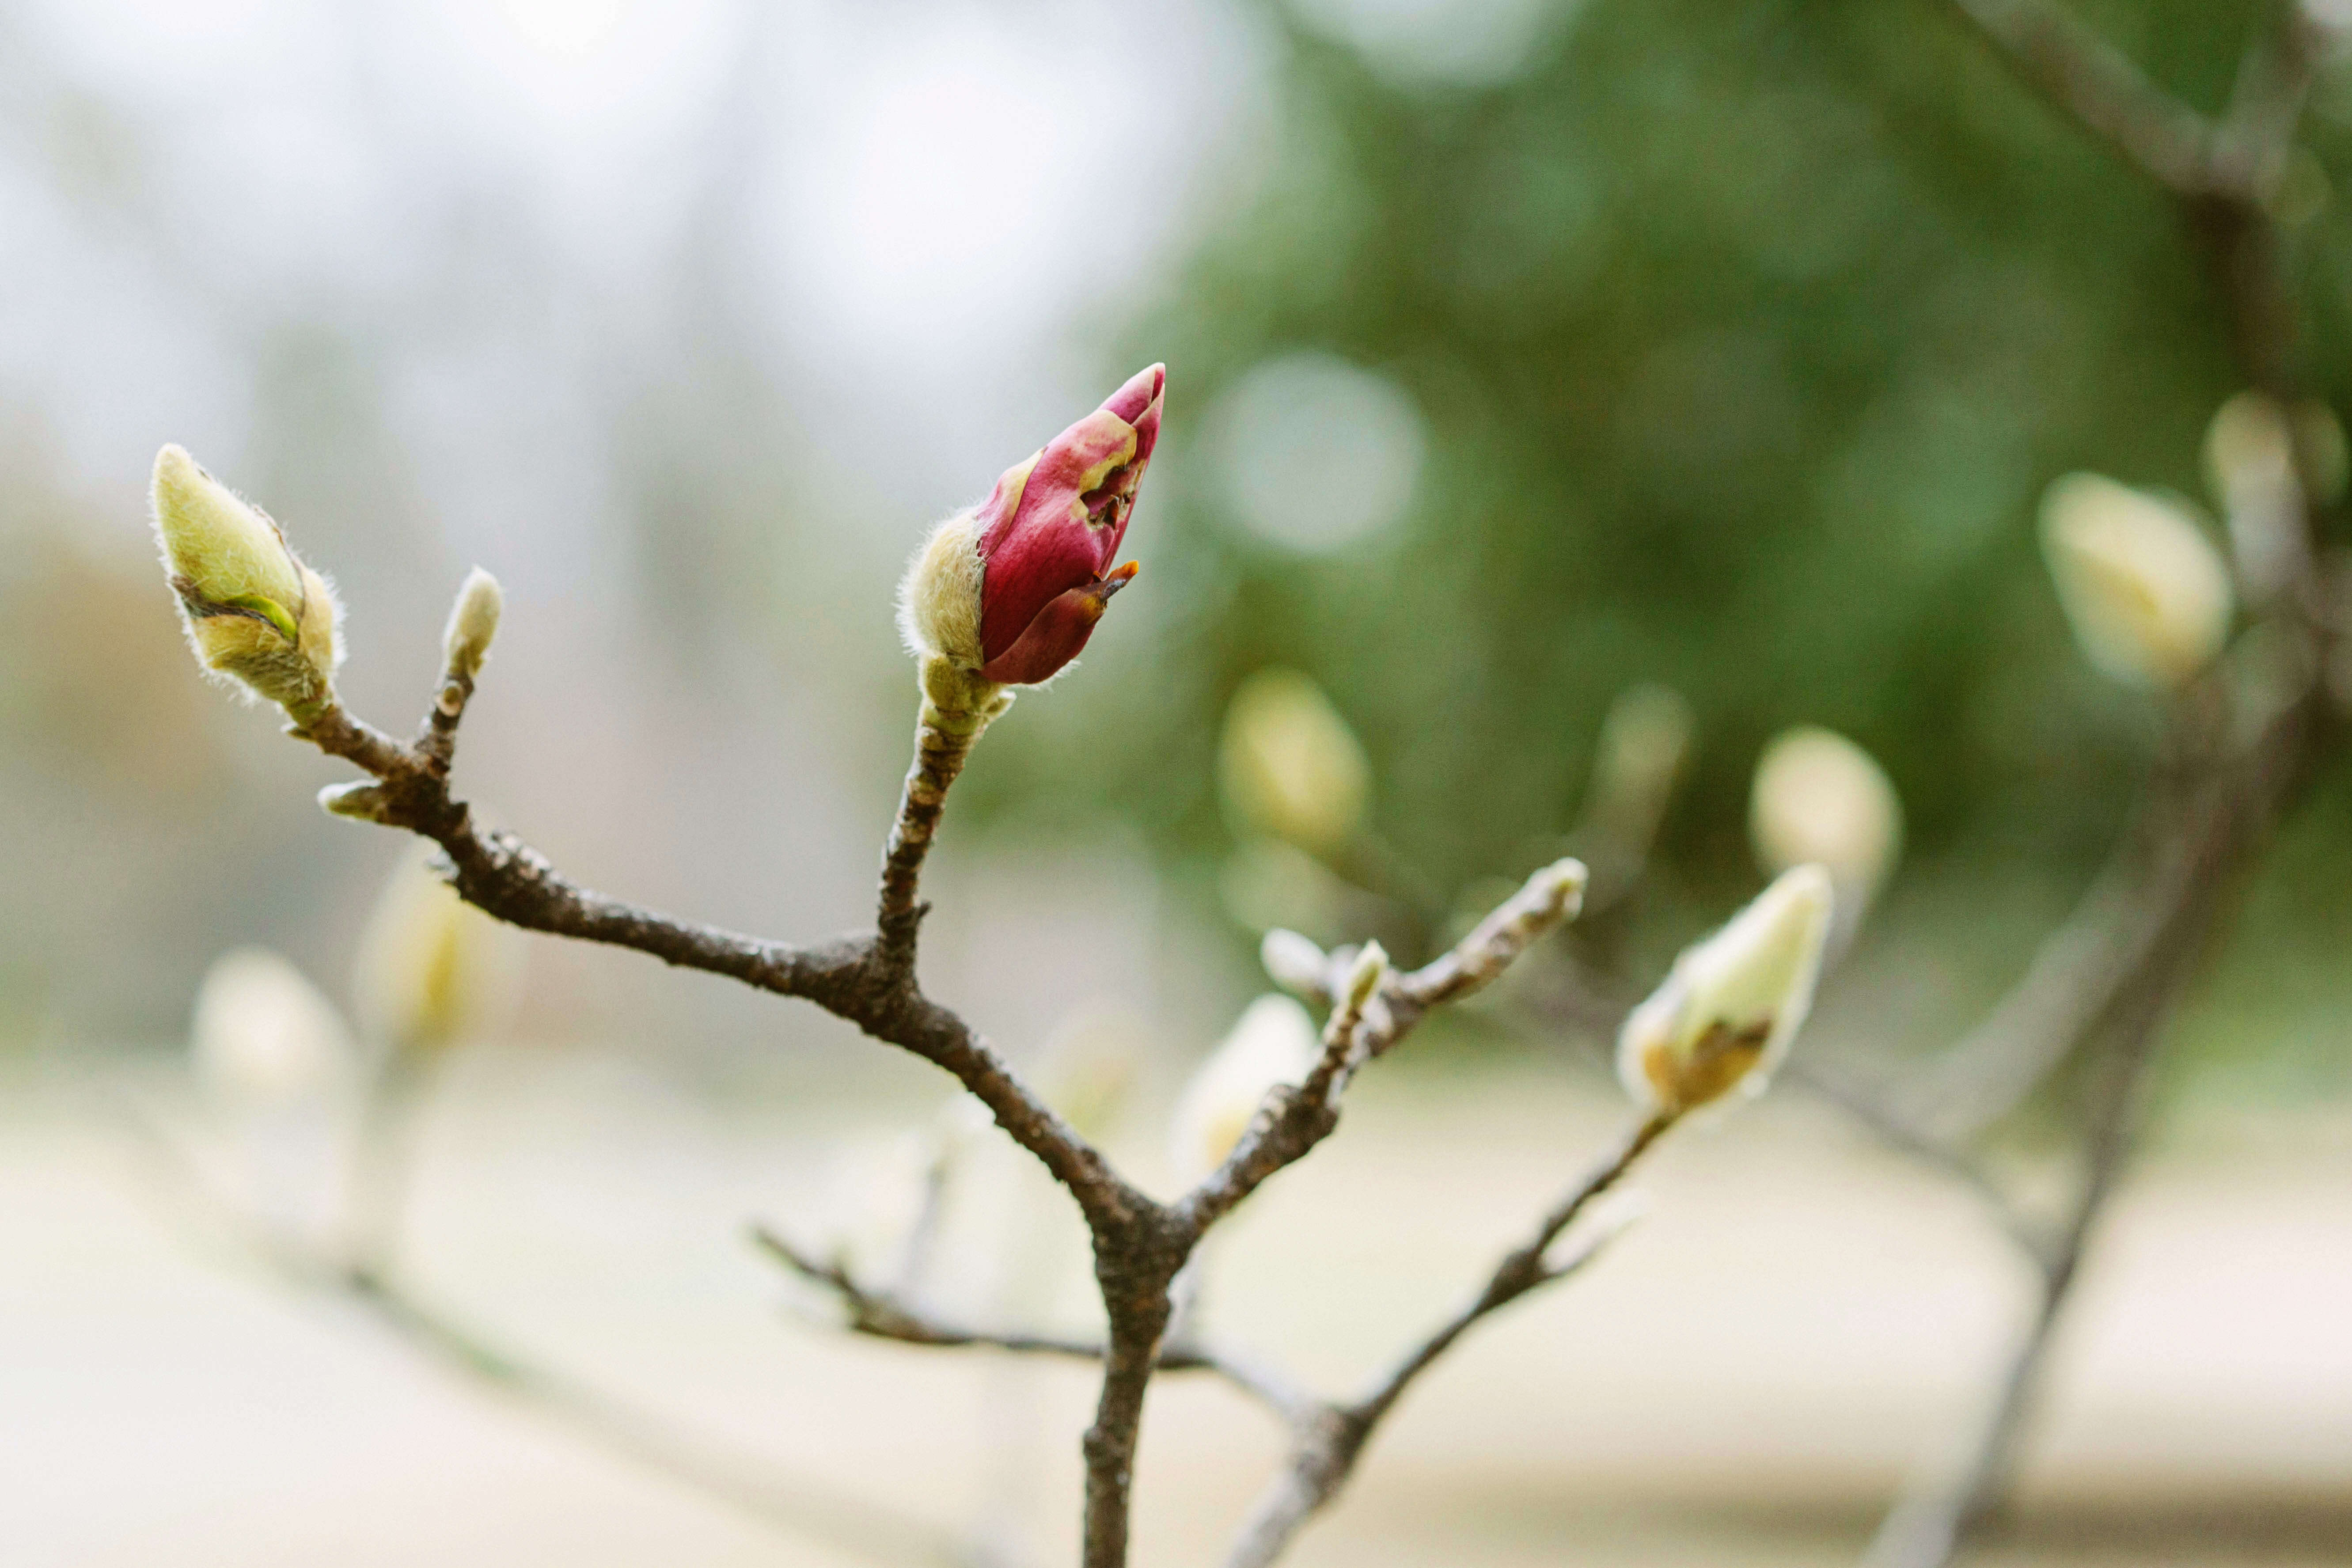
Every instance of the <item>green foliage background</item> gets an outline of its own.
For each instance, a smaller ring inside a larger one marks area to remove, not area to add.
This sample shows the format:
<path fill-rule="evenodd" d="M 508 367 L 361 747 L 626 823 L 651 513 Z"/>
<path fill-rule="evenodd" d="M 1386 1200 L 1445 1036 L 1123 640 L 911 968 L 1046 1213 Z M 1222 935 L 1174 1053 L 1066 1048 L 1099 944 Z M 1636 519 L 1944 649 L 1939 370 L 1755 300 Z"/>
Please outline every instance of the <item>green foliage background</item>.
<path fill-rule="evenodd" d="M 1701 745 L 1663 844 L 1670 931 L 1715 919 L 1756 877 L 1745 844 L 1745 793 L 1759 746 L 1783 724 L 1819 721 L 1861 740 L 1891 771 L 1909 814 L 1912 888 L 1889 916 L 1982 987 L 2027 950 L 2035 930 L 2104 852 L 2147 763 L 2153 707 L 2100 679 L 2075 656 L 2041 564 L 2032 519 L 2042 486 L 2074 467 L 2200 496 L 2200 441 L 2233 381 L 2221 313 L 2179 208 L 2019 84 L 1948 5 L 1684 3 L 1587 5 L 1517 79 L 1483 89 L 1387 80 L 1359 55 L 1269 12 L 1284 40 L 1279 122 L 1255 199 L 1229 213 L 1127 342 L 1172 364 L 1171 434 L 1138 553 L 1167 605 L 1150 637 L 1114 620 L 1066 701 L 1038 705 L 974 792 L 1034 810 L 1087 765 L 1181 870 L 1213 863 L 1231 841 L 1213 791 L 1221 706 L 1241 677 L 1270 661 L 1311 671 L 1359 729 L 1377 764 L 1379 831 L 1444 884 L 1520 870 L 1571 820 L 1601 714 L 1629 682 L 1664 680 L 1695 704 Z M 1301 347 L 1331 351 L 1406 388 L 1428 421 L 1431 451 L 1408 518 L 1391 535 L 1321 558 L 1257 542 L 1220 500 L 1195 416 L 1260 359 Z M 2238 954 L 2225 993 L 2262 992 L 2243 973 L 2290 974 L 2309 1008 L 2292 1028 L 2208 1029 L 2212 1045 L 2252 1039 L 2339 1073 L 2347 826 L 2333 779 L 2254 900 L 2267 951 Z M 2219 108 L 2253 19 L 2250 6 L 2090 6 L 2090 18 L 2186 99 Z M 2297 227 L 2315 374 L 2342 406 L 2346 217 L 2330 200 Z M 2312 118 L 2311 142 L 2331 171 L 2352 153 L 2332 88 Z"/>

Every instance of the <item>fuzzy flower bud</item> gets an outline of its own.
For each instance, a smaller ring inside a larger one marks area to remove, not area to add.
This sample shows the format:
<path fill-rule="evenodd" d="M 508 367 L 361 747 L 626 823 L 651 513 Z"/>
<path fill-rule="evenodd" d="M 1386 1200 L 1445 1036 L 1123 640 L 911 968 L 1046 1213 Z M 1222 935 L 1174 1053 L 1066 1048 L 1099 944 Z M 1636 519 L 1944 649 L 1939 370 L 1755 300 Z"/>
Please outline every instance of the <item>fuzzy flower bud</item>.
<path fill-rule="evenodd" d="M 1159 434 L 1165 381 L 1164 366 L 1155 364 L 1134 376 L 1098 408 L 1001 477 L 987 500 L 939 524 L 912 563 L 900 587 L 899 616 L 903 638 L 918 656 L 943 657 L 966 672 L 1003 685 L 1045 682 L 1078 655 L 1114 595 L 1136 575 L 1136 563 L 1112 566 Z"/>
<path fill-rule="evenodd" d="M 496 578 L 478 566 L 466 578 L 452 606 L 444 638 L 444 668 L 462 676 L 470 680 L 478 677 L 497 632 L 502 609 L 502 590 Z"/>
<path fill-rule="evenodd" d="M 1361 1013 L 1390 973 L 1391 965 L 1387 953 L 1379 941 L 1369 941 L 1356 954 L 1349 967 L 1343 988 L 1345 1006 L 1350 1014 Z"/>
<path fill-rule="evenodd" d="M 1236 690 L 1228 708 L 1220 749 L 1220 784 L 1228 809 L 1240 827 L 1284 839 L 1311 852 L 1328 854 L 1344 847 L 1360 828 L 1370 802 L 1370 768 L 1357 737 L 1317 684 L 1297 671 L 1272 668 L 1251 675 Z"/>
<path fill-rule="evenodd" d="M 221 956 L 206 972 L 194 1005 L 191 1042 L 193 1064 L 208 1087 L 230 1103 L 259 1109 L 280 1109 L 322 1098 L 350 1071 L 355 1057 L 343 1021 L 329 1000 L 287 959 L 263 948 L 243 948 Z"/>
<path fill-rule="evenodd" d="M 1282 990 L 1319 1002 L 1328 996 L 1329 959 L 1317 942 L 1296 931 L 1277 927 L 1266 931 L 1261 942 L 1260 957 L 1265 972 Z"/>
<path fill-rule="evenodd" d="M 1178 1101 L 1171 1128 L 1171 1162 L 1178 1176 L 1189 1184 L 1208 1176 L 1233 1152 L 1269 1093 L 1278 1085 L 1298 1085 L 1310 1074 L 1321 1052 L 1319 1036 L 1304 1006 L 1288 996 L 1269 994 L 1252 1003 L 1217 1049 L 1197 1070 Z"/>
<path fill-rule="evenodd" d="M 1777 874 L 1807 863 L 1819 863 L 1830 872 L 1843 912 L 1856 918 L 1896 860 L 1903 833 L 1902 808 L 1891 781 L 1869 753 L 1849 740 L 1823 728 L 1802 726 L 1784 731 L 1765 749 L 1755 775 L 1750 804 L 1750 831 L 1757 854 L 1768 870 Z"/>
<path fill-rule="evenodd" d="M 191 645 L 205 668 L 240 682 L 256 694 L 283 706 L 299 723 L 313 717 L 332 699 L 331 680 L 338 662 L 337 631 L 340 611 L 330 584 L 291 552 L 276 523 L 219 483 L 177 445 L 166 445 L 158 454 L 151 484 L 153 523 Z"/>
<path fill-rule="evenodd" d="M 2228 574 L 2199 527 L 2179 506 L 2098 476 L 2078 472 L 2056 480 L 2044 495 L 2042 518 L 2044 552 L 2064 611 L 2086 656 L 2103 671 L 2127 683 L 2163 689 L 2180 686 L 2208 665 L 2225 641 L 2234 605 Z"/>
<path fill-rule="evenodd" d="M 488 916 L 469 905 L 426 864 L 431 849 L 421 846 L 400 861 L 382 892 L 362 940 L 355 985 L 359 1018 L 369 1041 L 394 1050 L 440 1050 L 483 1032 L 509 988 L 509 934 Z"/>
<path fill-rule="evenodd" d="M 1634 1100 L 1662 1113 L 1677 1115 L 1718 1100 L 1738 1086 L 1752 1095 L 1762 1092 L 1809 1010 L 1832 910 L 1832 878 L 1822 867 L 1808 864 L 1785 872 L 1720 931 L 1683 952 L 1661 987 L 1627 1017 L 1620 1036 L 1618 1060 L 1621 1080 Z"/>

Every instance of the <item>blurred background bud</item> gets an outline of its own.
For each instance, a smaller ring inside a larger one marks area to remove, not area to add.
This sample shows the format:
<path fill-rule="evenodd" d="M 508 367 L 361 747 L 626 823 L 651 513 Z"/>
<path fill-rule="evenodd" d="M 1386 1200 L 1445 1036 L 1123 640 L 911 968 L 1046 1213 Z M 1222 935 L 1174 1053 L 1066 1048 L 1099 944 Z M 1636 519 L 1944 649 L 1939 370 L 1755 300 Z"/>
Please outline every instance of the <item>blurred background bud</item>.
<path fill-rule="evenodd" d="M 2291 582 L 2305 560 L 2305 493 L 2296 473 L 2294 429 L 2286 408 L 2262 394 L 2246 392 L 2223 403 L 2209 427 L 2204 450 L 2208 481 L 2226 520 L 2240 582 L 2250 600 L 2263 601 Z"/>
<path fill-rule="evenodd" d="M 1696 725 L 1690 705 L 1674 689 L 1653 682 L 1628 687 L 1611 702 L 1601 729 L 1585 805 L 1585 823 L 1610 844 L 1637 857 L 1647 852 L 1690 752 Z"/>
<path fill-rule="evenodd" d="M 1219 783 L 1229 816 L 1239 830 L 1274 836 L 1312 854 L 1330 856 L 1342 850 L 1363 826 L 1370 789 L 1369 761 L 1351 729 L 1312 679 L 1296 670 L 1268 668 L 1244 679 L 1227 708 L 1220 753 Z"/>
<path fill-rule="evenodd" d="M 1663 984 L 1625 1019 L 1619 1041 L 1619 1075 L 1628 1093 L 1639 1103 L 1663 1113 L 1678 1114 L 1718 1100 L 1737 1087 L 1759 1094 L 1789 1048 L 1811 1005 L 1834 903 L 1831 877 L 1822 867 L 1808 865 L 1786 871 L 1717 933 L 1684 951 Z"/>
<path fill-rule="evenodd" d="M 1065 1121 L 1089 1141 L 1100 1142 L 1117 1128 L 1129 1108 L 1144 1059 L 1150 1026 L 1134 1009 L 1094 1002 L 1073 1010 L 1049 1037 L 1034 1074 L 1039 1093 Z"/>
<path fill-rule="evenodd" d="M 384 885 L 362 942 L 355 976 L 355 1005 L 362 1035 L 374 1047 L 396 1052 L 440 1050 L 478 1037 L 495 1027 L 512 992 L 519 954 L 515 933 L 468 905 L 429 867 L 433 847 L 420 842 L 404 855 Z"/>
<path fill-rule="evenodd" d="M 2159 689 L 2177 688 L 2207 666 L 2226 639 L 2234 605 L 2228 575 L 2200 528 L 2179 505 L 2096 475 L 2075 472 L 2054 481 L 2043 497 L 2042 515 L 2043 550 L 2063 606 L 2085 656 L 2102 671 L 2129 684 Z"/>
<path fill-rule="evenodd" d="M 1285 991 L 1307 999 L 1320 1001 L 1327 996 L 1328 961 L 1322 948 L 1312 940 L 1294 931 L 1278 927 L 1266 931 L 1260 944 L 1261 964 L 1269 977 Z"/>
<path fill-rule="evenodd" d="M 1810 862 L 1824 866 L 1832 879 L 1841 925 L 1851 929 L 1896 862 L 1904 832 L 1900 799 L 1885 772 L 1866 750 L 1824 727 L 1802 726 L 1784 731 L 1768 745 L 1759 760 L 1751 792 L 1749 826 L 1756 853 L 1767 870 L 1776 875 Z"/>
<path fill-rule="evenodd" d="M 155 459 L 151 491 L 153 522 L 186 631 L 201 665 L 286 708 L 298 721 L 314 714 L 329 697 L 338 658 L 336 632 L 340 611 L 330 585 L 294 555 L 276 524 L 218 482 L 177 445 L 166 445 Z"/>
<path fill-rule="evenodd" d="M 223 955 L 206 972 L 194 1004 L 191 1041 L 192 1062 L 204 1085 L 226 1104 L 236 1109 L 271 1110 L 322 1100 L 347 1082 L 356 1057 L 344 1020 L 325 995 L 283 956 L 263 948 L 243 948 Z"/>
<path fill-rule="evenodd" d="M 497 633 L 502 611 L 503 591 L 496 578 L 477 565 L 465 579 L 453 604 L 444 637 L 444 668 L 472 679 L 478 677 Z"/>
<path fill-rule="evenodd" d="M 1303 1005 L 1287 995 L 1266 994 L 1251 1003 L 1222 1043 L 1193 1075 L 1178 1101 L 1171 1122 L 1171 1160 L 1175 1177 L 1189 1187 L 1214 1171 L 1234 1149 L 1270 1091 L 1278 1084 L 1297 1085 L 1308 1075 L 1320 1051 L 1319 1034 Z"/>

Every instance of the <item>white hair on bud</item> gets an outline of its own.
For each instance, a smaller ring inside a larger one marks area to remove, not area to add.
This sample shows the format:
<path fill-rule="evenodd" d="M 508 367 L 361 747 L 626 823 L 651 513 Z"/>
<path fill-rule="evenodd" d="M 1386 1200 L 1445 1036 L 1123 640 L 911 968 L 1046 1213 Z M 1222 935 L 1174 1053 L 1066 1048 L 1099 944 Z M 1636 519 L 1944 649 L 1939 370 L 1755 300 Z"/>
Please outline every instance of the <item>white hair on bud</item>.
<path fill-rule="evenodd" d="M 1622 1081 L 1637 1104 L 1675 1115 L 1717 1100 L 1737 1086 L 1751 1095 L 1763 1092 L 1810 1010 L 1834 903 L 1831 876 L 1822 866 L 1809 863 L 1787 870 L 1719 931 L 1683 951 L 1661 987 L 1627 1016 L 1620 1034 L 1618 1064 Z"/>
<path fill-rule="evenodd" d="M 981 638 L 982 563 L 979 552 L 979 528 L 976 509 L 966 509 L 937 524 L 911 561 L 898 592 L 898 621 L 902 638 L 910 654 L 943 657 L 965 669 L 976 670 L 985 662 Z"/>
<path fill-rule="evenodd" d="M 445 668 L 471 679 L 478 676 L 495 637 L 502 614 L 503 590 L 495 577 L 477 565 L 464 581 L 454 602 L 445 631 L 444 647 Z"/>

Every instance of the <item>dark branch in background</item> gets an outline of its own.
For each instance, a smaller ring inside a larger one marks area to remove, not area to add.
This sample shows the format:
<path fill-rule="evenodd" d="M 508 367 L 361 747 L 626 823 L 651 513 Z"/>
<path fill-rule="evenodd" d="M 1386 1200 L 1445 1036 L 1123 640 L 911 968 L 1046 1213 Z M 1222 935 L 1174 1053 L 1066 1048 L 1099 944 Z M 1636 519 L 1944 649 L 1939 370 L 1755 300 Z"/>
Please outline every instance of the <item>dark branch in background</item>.
<path fill-rule="evenodd" d="M 152 1190 L 186 1210 L 198 1225 L 283 1285 L 305 1296 L 353 1309 L 404 1346 L 491 1394 L 798 1538 L 878 1564 L 925 1563 L 948 1567 L 968 1560 L 963 1546 L 938 1527 L 808 1479 L 785 1476 L 775 1463 L 681 1431 L 665 1418 L 636 1408 L 567 1374 L 499 1347 L 425 1302 L 389 1272 L 370 1261 L 353 1260 L 252 1216 L 212 1189 L 192 1152 L 156 1119 L 132 1105 L 123 1121 L 157 1171 Z"/>
<path fill-rule="evenodd" d="M 1936 1066 L 1908 1113 L 1832 1085 L 1834 1095 L 1890 1142 L 1964 1178 L 1989 1198 L 2037 1266 L 2041 1300 L 1953 1471 L 1906 1495 L 1885 1521 L 1869 1552 L 1872 1568 L 1942 1568 L 2000 1504 L 2046 1352 L 2101 1215 L 2128 1162 L 2164 1026 L 2225 910 L 2231 891 L 2305 780 L 2331 722 L 2321 681 L 2331 634 L 2309 544 L 2321 535 L 2317 456 L 2298 430 L 2293 454 L 2304 497 L 2303 577 L 2273 613 L 2301 663 L 2298 683 L 2252 741 L 2231 749 L 2228 690 L 2213 674 L 2179 699 L 2167 757 L 2134 831 L 2074 913 L 1988 1022 Z M 2000 49 L 2020 76 L 2178 197 L 2202 240 L 2239 369 L 2249 384 L 2290 406 L 2305 392 L 2297 362 L 2302 310 L 2284 270 L 2285 238 L 2269 208 L 2294 153 L 2293 139 L 2324 38 L 2298 5 L 2273 5 L 2243 63 L 2229 110 L 2218 124 L 2178 101 L 2063 10 L 2034 0 L 1952 0 Z M 2084 1175 L 2056 1237 L 2038 1247 L 2008 1204 L 1950 1141 L 1984 1131 L 2073 1058 L 2093 1052 L 2084 1094 Z"/>
<path fill-rule="evenodd" d="M 2209 185 L 2214 128 L 2206 118 L 2155 85 L 2125 56 L 2061 6 L 2040 0 L 1952 0 L 1957 8 L 1997 45 L 2015 73 L 2055 105 L 2107 142 L 2130 163 L 2174 192 L 2202 194 Z"/>

